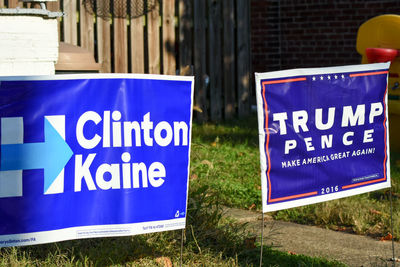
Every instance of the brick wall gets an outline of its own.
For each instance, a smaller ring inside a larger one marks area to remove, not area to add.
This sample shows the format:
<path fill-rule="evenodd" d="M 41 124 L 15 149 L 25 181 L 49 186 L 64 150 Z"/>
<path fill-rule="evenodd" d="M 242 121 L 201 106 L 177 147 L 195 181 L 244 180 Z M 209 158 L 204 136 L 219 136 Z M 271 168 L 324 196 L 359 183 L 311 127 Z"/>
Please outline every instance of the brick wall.
<path fill-rule="evenodd" d="M 253 71 L 258 72 L 292 68 L 332 66 L 352 64 L 357 64 L 361 63 L 361 57 L 356 50 L 356 44 L 357 30 L 362 23 L 373 17 L 384 14 L 400 14 L 400 0 L 338 0 L 334 1 L 324 0 L 251 0 L 251 31 Z"/>

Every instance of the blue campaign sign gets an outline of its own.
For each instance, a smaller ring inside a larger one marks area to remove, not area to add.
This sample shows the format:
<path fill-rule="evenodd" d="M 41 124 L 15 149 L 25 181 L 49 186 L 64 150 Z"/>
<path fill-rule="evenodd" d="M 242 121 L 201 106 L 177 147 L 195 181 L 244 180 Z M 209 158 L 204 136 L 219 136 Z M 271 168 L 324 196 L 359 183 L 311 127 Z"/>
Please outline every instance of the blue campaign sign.
<path fill-rule="evenodd" d="M 282 209 L 340 198 L 383 188 L 390 187 L 389 151 L 388 138 L 387 82 L 389 63 L 323 68 L 290 70 L 256 74 L 257 105 L 260 142 L 260 150 L 263 208 L 264 212 Z"/>
<path fill-rule="evenodd" d="M 193 96 L 193 77 L 150 75 L 132 75 L 95 74 L 91 75 L 65 75 L 29 77 L 4 77 L 0 78 L 0 228 L 0 246 L 30 245 L 79 238 L 130 235 L 185 228 L 186 217 Z"/>

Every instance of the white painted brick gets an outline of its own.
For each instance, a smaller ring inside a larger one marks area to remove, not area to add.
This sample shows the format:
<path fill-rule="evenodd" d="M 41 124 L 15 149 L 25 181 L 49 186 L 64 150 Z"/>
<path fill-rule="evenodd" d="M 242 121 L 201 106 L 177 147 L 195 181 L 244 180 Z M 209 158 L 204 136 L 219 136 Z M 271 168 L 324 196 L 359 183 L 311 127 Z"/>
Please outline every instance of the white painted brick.
<path fill-rule="evenodd" d="M 55 70 L 54 65 L 58 58 L 58 31 L 56 19 L 45 19 L 41 17 L 23 15 L 25 16 L 0 16 L 0 75 L 42 75 L 54 74 Z"/>
<path fill-rule="evenodd" d="M 0 62 L 0 76 L 13 76 L 36 75 L 50 75 L 55 73 L 55 71 L 54 62 Z"/>

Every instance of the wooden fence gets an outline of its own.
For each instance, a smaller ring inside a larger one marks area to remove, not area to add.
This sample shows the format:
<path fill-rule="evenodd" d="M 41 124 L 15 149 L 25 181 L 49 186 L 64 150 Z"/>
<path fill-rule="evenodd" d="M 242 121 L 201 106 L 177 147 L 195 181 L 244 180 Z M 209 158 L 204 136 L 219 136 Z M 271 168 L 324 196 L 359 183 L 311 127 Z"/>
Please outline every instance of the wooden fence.
<path fill-rule="evenodd" d="M 250 99 L 252 94 L 250 88 L 250 53 L 249 0 L 155 0 L 156 7 L 142 16 L 128 16 L 123 18 L 112 15 L 106 19 L 86 7 L 82 0 L 60 0 L 56 2 L 49 2 L 46 7 L 53 11 L 65 11 L 65 16 L 60 19 L 60 41 L 80 46 L 92 52 L 97 60 L 101 65 L 101 72 L 169 74 L 195 74 L 195 118 L 200 121 L 216 121 L 247 116 L 250 112 Z M 98 9 L 104 6 L 116 9 L 117 1 L 134 2 L 142 2 L 150 0 L 95 0 Z M 0 0 L 0 6 L 6 6 L 10 7 L 23 6 L 16 0 Z"/>

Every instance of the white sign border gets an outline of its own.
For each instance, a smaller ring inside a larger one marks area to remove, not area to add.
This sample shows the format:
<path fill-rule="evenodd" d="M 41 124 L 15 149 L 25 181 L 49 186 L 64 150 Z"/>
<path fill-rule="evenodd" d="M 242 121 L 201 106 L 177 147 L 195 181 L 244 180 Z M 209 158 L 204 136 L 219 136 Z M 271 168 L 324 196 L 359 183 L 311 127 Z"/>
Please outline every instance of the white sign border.
<path fill-rule="evenodd" d="M 26 81 L 33 80 L 31 81 L 38 80 L 72 80 L 95 79 L 140 79 L 163 80 L 188 81 L 192 81 L 194 84 L 194 76 L 185 76 L 171 75 L 151 74 L 119 73 L 85 73 L 81 74 L 66 74 L 44 75 L 22 76 L 0 76 L 0 81 Z"/>
<path fill-rule="evenodd" d="M 66 228 L 55 230 L 19 234 L 3 235 L 0 236 L 0 247 L 5 247 L 22 246 L 42 244 L 70 240 L 106 237 L 130 236 L 165 231 L 184 229 L 186 225 L 186 215 L 185 218 L 180 218 L 168 220 L 145 222 L 129 224 L 101 225 L 76 227 Z"/>

